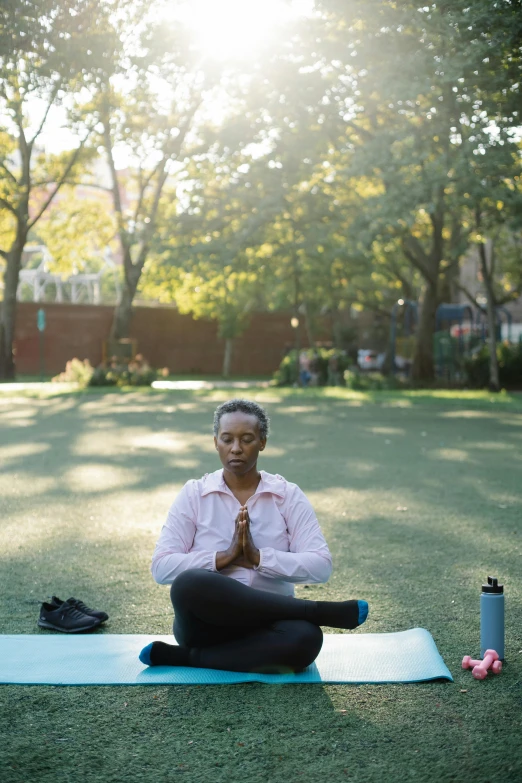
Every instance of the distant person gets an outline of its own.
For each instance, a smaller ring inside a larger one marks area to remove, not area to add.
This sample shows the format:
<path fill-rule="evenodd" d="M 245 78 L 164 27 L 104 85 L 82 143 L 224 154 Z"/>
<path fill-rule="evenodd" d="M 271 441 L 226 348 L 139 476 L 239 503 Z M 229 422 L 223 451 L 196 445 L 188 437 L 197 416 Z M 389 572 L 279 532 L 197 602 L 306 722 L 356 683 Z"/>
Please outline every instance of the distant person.
<path fill-rule="evenodd" d="M 309 385 L 315 387 L 319 385 L 320 366 L 318 350 L 314 349 L 311 357 L 309 366 L 310 378 Z"/>
<path fill-rule="evenodd" d="M 298 486 L 277 475 L 257 470 L 257 460 L 267 443 L 269 423 L 266 413 L 257 403 L 235 398 L 219 406 L 214 415 L 214 443 L 223 467 L 217 471 L 187 482 L 172 505 L 156 546 L 152 561 L 152 575 L 159 584 L 171 584 L 171 598 L 174 610 L 174 634 L 179 646 L 156 641 L 146 646 L 140 654 L 140 660 L 148 665 L 186 666 L 247 672 L 294 672 L 302 670 L 314 661 L 322 646 L 321 625 L 352 630 L 366 621 L 368 604 L 362 600 L 332 601 L 314 601 L 294 598 L 294 583 L 327 582 L 332 570 L 331 556 L 311 504 Z"/>
<path fill-rule="evenodd" d="M 302 350 L 299 355 L 300 382 L 303 388 L 307 387 L 311 379 L 310 367 L 311 361 L 306 350 Z"/>
<path fill-rule="evenodd" d="M 329 357 L 328 364 L 328 385 L 332 386 L 336 386 L 340 385 L 340 379 L 339 360 L 337 354 L 333 354 Z"/>

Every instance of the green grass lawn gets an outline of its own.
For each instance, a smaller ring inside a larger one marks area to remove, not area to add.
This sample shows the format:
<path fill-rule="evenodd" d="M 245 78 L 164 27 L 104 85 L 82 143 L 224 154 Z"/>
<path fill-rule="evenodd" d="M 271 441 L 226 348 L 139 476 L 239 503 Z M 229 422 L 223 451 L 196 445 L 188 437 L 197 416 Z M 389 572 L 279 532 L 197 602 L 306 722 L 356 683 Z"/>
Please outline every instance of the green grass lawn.
<path fill-rule="evenodd" d="M 369 621 L 355 633 L 391 632 L 419 626 L 429 629 L 456 682 L 380 686 L 261 685 L 166 687 L 0 687 L 0 779 L 6 783 L 77 781 L 271 781 L 284 783 L 324 781 L 502 783 L 522 780 L 522 588 L 521 584 L 522 410 L 521 397 L 480 393 L 361 394 L 342 390 L 264 390 L 247 393 L 268 406 L 273 432 L 259 466 L 298 483 L 312 500 L 334 557 L 334 573 L 328 585 L 297 588 L 297 596 L 322 599 L 365 598 L 371 603 Z M 172 617 L 167 588 L 155 585 L 149 573 L 150 554 L 171 501 L 185 480 L 219 468 L 211 437 L 212 412 L 227 392 L 147 392 L 62 394 L 57 396 L 0 395 L 0 632 L 35 634 L 40 602 L 53 593 L 65 598 L 72 595 L 111 614 L 103 633 L 170 633 Z M 479 655 L 479 587 L 488 574 L 499 575 L 506 588 L 506 663 L 502 675 L 477 681 L 460 667 L 463 654 Z"/>

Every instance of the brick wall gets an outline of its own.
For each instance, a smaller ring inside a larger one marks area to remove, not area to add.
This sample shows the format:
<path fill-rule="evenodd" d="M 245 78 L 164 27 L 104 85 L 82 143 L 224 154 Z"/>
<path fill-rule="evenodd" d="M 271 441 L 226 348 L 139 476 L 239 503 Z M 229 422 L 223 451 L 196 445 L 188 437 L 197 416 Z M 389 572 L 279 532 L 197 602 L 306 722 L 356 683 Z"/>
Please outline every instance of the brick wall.
<path fill-rule="evenodd" d="M 18 303 L 15 339 L 17 373 L 38 374 L 40 369 L 39 348 L 39 334 L 36 323 L 38 309 L 42 306 L 46 314 L 46 325 L 44 343 L 46 373 L 57 374 L 63 370 L 67 360 L 76 357 L 83 359 L 88 358 L 94 366 L 101 362 L 103 342 L 109 333 L 114 310 L 112 306 L 77 305 L 61 303 Z M 214 322 L 194 319 L 172 308 L 136 307 L 133 316 L 130 336 L 137 339 L 138 349 L 154 367 L 168 367 L 172 373 L 219 374 L 222 368 L 224 341 L 217 337 L 217 327 Z M 287 346 L 294 344 L 295 334 L 290 324 L 290 315 L 285 313 L 258 313 L 253 316 L 249 327 L 242 337 L 235 341 L 231 370 L 231 374 L 258 375 L 269 375 L 277 368 Z M 316 339 L 329 339 L 330 331 L 325 320 L 324 331 Z M 301 336 L 302 344 L 307 344 L 303 328 Z"/>

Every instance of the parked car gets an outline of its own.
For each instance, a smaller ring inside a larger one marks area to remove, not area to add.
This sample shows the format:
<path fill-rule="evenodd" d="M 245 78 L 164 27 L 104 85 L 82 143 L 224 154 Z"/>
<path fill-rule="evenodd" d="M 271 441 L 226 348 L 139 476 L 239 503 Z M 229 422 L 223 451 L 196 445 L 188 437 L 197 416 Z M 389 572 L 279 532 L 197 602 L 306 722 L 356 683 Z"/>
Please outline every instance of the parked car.
<path fill-rule="evenodd" d="M 364 349 L 359 349 L 357 353 L 357 364 L 361 370 L 374 371 L 380 371 L 383 366 L 385 358 L 385 353 L 377 353 L 376 351 Z"/>

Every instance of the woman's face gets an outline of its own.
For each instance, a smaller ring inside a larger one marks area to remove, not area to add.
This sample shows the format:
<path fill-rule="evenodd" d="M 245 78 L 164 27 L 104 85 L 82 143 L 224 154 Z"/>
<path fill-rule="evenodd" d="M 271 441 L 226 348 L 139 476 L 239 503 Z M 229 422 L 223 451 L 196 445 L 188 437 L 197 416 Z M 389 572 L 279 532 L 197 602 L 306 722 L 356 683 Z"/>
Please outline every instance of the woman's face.
<path fill-rule="evenodd" d="M 237 476 L 245 474 L 256 465 L 259 452 L 265 449 L 266 439 L 261 439 L 258 417 L 238 411 L 225 414 L 220 419 L 218 435 L 214 439 L 215 445 L 224 468 Z"/>

